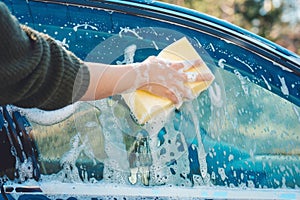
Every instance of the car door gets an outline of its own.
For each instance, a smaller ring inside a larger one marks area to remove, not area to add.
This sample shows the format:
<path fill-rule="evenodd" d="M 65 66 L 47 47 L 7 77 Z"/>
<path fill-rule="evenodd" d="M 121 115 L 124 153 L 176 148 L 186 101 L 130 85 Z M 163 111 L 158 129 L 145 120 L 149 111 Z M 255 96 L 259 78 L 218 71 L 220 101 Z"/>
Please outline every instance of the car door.
<path fill-rule="evenodd" d="M 71 119 L 67 113 L 64 120 L 53 121 L 47 124 L 30 117 L 30 110 L 28 115 L 33 125 L 35 138 L 40 154 L 40 163 L 44 184 L 43 192 L 49 195 L 63 195 L 69 183 L 76 182 L 85 183 L 84 188 L 97 183 L 118 184 L 121 188 L 127 186 L 140 188 L 142 186 L 154 187 L 159 186 L 165 189 L 165 186 L 192 188 L 198 191 L 196 196 L 193 192 L 173 193 L 168 191 L 170 196 L 216 198 L 218 194 L 212 191 L 222 191 L 222 198 L 232 198 L 238 194 L 247 196 L 242 189 L 252 189 L 262 196 L 267 189 L 277 189 L 278 193 L 270 192 L 266 198 L 299 197 L 297 189 L 300 185 L 299 167 L 300 139 L 300 102 L 299 98 L 300 86 L 300 57 L 273 43 L 233 25 L 194 11 L 158 2 L 109 0 L 105 1 L 62 1 L 58 0 L 48 1 L 4 1 L 20 22 L 53 37 L 63 46 L 85 61 L 118 64 L 141 62 L 150 56 L 159 54 L 166 46 L 186 37 L 215 76 L 214 82 L 193 101 L 184 103 L 180 108 L 174 110 L 163 123 L 143 124 L 137 123 L 120 95 L 93 102 L 77 104 Z M 48 189 L 54 178 L 64 183 L 65 188 L 56 193 Z M 87 190 L 79 195 L 89 195 L 97 197 L 102 194 Z M 209 194 L 197 187 L 208 187 Z M 127 196 L 130 190 L 118 196 Z M 153 191 L 145 196 L 155 196 Z M 59 115 L 53 111 L 50 115 Z"/>

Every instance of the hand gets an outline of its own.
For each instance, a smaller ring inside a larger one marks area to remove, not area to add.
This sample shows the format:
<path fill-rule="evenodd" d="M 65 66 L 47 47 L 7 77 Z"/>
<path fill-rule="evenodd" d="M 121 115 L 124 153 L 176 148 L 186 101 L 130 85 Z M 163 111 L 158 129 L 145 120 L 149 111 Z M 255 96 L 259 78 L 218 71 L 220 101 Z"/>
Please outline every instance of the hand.
<path fill-rule="evenodd" d="M 138 79 L 139 85 L 141 85 L 138 89 L 142 90 L 147 91 L 158 96 L 164 97 L 169 99 L 175 104 L 177 104 L 185 99 L 190 100 L 195 98 L 195 96 L 190 88 L 185 85 L 186 82 L 203 81 L 208 81 L 213 79 L 212 75 L 208 73 L 201 75 L 195 72 L 193 80 L 190 80 L 188 73 L 184 72 L 194 66 L 200 65 L 202 61 L 198 60 L 188 62 L 188 61 L 179 61 L 174 62 L 166 60 L 151 56 L 139 65 L 136 69 L 138 74 L 139 74 Z"/>
<path fill-rule="evenodd" d="M 154 56 L 151 56 L 141 63 L 137 63 L 124 65 L 111 65 L 96 63 L 85 62 L 85 64 L 88 68 L 90 76 L 89 86 L 85 94 L 81 99 L 84 101 L 95 100 L 105 98 L 112 95 L 125 93 L 126 92 L 132 92 L 138 89 L 145 90 L 156 95 L 170 99 L 174 103 L 176 104 L 186 99 L 193 99 L 195 97 L 191 89 L 185 85 L 186 82 L 212 80 L 211 74 L 203 75 L 198 74 L 192 80 L 188 78 L 188 74 L 184 72 L 193 66 L 199 65 L 202 62 L 199 60 L 188 62 L 187 61 L 173 62 L 161 59 Z"/>

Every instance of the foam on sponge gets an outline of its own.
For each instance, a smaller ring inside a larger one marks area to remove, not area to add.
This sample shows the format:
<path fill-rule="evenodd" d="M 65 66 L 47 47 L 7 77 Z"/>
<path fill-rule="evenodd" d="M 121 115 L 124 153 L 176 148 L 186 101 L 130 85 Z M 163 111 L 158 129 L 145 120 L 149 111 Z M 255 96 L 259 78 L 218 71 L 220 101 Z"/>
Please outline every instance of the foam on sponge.
<path fill-rule="evenodd" d="M 150 120 L 161 114 L 165 114 L 166 116 L 176 107 L 169 99 L 157 96 L 142 90 L 138 90 L 131 93 L 121 95 L 135 117 L 138 123 L 144 124 Z M 159 53 L 158 57 L 163 59 L 175 61 L 187 61 L 202 60 L 200 56 L 185 37 L 168 46 Z M 214 79 L 213 75 L 209 68 L 208 68 L 203 61 L 198 66 L 194 66 L 183 72 L 192 73 L 210 73 L 213 77 L 210 81 L 190 82 L 186 83 L 192 90 L 196 97 L 203 91 L 207 89 Z"/>

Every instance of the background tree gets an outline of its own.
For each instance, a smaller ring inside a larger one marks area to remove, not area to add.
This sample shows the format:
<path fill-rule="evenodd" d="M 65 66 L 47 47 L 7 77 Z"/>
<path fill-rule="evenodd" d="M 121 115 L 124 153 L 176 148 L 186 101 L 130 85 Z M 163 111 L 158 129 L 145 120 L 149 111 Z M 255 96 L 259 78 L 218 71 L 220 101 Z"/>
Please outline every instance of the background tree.
<path fill-rule="evenodd" d="M 160 0 L 165 2 L 175 4 L 193 9 L 222 19 L 237 25 L 279 44 L 296 53 L 300 54 L 300 0 L 228 0 L 224 1 L 216 0 Z"/>

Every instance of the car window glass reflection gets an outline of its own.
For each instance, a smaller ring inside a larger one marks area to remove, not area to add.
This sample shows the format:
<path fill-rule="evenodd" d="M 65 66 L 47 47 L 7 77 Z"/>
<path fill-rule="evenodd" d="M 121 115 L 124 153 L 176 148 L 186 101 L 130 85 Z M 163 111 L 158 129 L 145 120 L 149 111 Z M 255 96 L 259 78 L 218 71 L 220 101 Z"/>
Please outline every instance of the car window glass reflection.
<path fill-rule="evenodd" d="M 179 109 L 175 110 L 163 124 L 155 124 L 141 125 L 136 122 L 130 111 L 120 96 L 89 103 L 83 103 L 77 106 L 75 113 L 59 122 L 47 124 L 31 120 L 34 127 L 35 138 L 41 155 L 40 161 L 46 180 L 56 179 L 65 182 L 81 181 L 93 183 L 102 182 L 149 186 L 165 185 L 194 186 L 198 185 L 267 188 L 296 188 L 300 186 L 299 167 L 300 140 L 299 136 L 300 124 L 300 108 L 285 97 L 294 92 L 295 76 L 284 72 L 272 62 L 257 54 L 224 39 L 195 30 L 165 22 L 107 10 L 83 8 L 72 6 L 65 6 L 30 2 L 29 10 L 23 10 L 14 5 L 16 14 L 21 22 L 33 26 L 38 30 L 51 35 L 66 48 L 72 51 L 86 61 L 120 64 L 142 61 L 151 55 L 156 55 L 169 44 L 186 36 L 216 77 L 215 82 L 194 101 L 186 103 Z M 280 70 L 280 74 L 273 74 L 272 69 Z M 61 11 L 59 15 L 53 14 L 56 9 Z M 275 86 L 282 89 L 277 90 L 275 95 Z M 40 11 L 43 6 L 45 12 Z"/>

